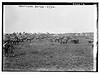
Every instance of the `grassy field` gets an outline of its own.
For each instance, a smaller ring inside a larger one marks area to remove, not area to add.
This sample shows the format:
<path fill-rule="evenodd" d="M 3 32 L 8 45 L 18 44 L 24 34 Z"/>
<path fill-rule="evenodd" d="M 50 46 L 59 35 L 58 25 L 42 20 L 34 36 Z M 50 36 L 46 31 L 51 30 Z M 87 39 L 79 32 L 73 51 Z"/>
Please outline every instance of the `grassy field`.
<path fill-rule="evenodd" d="M 93 50 L 92 46 L 85 43 L 80 44 L 82 43 L 77 44 L 69 43 L 61 45 L 62 44 L 50 42 L 46 40 L 42 41 L 26 41 L 17 45 L 14 45 L 14 56 L 8 57 L 3 57 L 3 70 L 6 71 L 92 71 L 93 69 Z"/>

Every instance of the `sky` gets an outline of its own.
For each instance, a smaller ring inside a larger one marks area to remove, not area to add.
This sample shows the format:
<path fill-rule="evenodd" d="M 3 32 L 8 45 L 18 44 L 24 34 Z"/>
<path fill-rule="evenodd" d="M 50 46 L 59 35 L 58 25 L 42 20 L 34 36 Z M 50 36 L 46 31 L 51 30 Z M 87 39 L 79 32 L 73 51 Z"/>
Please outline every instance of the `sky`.
<path fill-rule="evenodd" d="M 4 33 L 22 32 L 35 33 L 39 33 L 37 32 L 44 33 L 48 32 L 51 33 L 64 33 L 75 32 L 73 33 L 82 32 L 94 32 L 94 27 L 96 27 L 97 12 L 96 11 L 96 5 L 51 5 L 55 8 L 51 8 L 51 9 L 44 6 L 48 6 L 50 5 L 36 5 L 39 6 L 43 6 L 45 7 L 43 8 L 38 8 L 40 7 L 35 8 L 35 5 L 32 5 L 32 7 L 27 7 L 31 5 L 27 5 L 25 6 L 24 4 L 24 7 L 20 7 L 19 5 L 4 5 L 4 16 L 3 20 L 4 24 L 3 23 L 4 27 Z"/>

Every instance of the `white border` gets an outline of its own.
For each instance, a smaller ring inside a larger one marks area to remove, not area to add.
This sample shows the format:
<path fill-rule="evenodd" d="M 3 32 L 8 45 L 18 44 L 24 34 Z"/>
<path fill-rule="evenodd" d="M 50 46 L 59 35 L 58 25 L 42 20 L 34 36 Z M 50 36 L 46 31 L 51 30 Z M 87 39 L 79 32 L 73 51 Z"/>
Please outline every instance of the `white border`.
<path fill-rule="evenodd" d="M 0 29 L 2 29 L 2 27 L 1 26 L 2 25 L 2 2 L 100 2 L 100 0 L 0 0 L 0 10 L 1 10 L 1 12 L 0 12 L 0 16 L 1 17 L 0 20 L 1 20 L 1 23 L 0 23 L 1 25 L 0 25 Z M 20 72 L 20 73 L 58 73 L 59 74 L 59 73 L 71 73 L 72 74 L 72 73 L 82 73 L 82 72 Z M 98 57 L 98 71 L 100 71 L 99 68 L 100 67 L 99 62 L 100 62 Z M 17 72 L 3 72 L 1 71 L 1 73 L 17 73 Z M 1 42 L 2 42 L 2 39 L 0 39 L 0 47 L 3 47 L 1 46 L 2 43 Z M 0 55 L 0 66 L 1 66 L 1 60 L 2 60 L 1 55 Z M 1 34 L 2 34 L 2 30 L 0 30 L 0 33 L 1 33 L 0 36 L 2 38 L 2 35 Z M 94 38 L 97 39 L 97 37 L 96 37 L 96 31 L 95 31 L 95 37 Z M 89 72 L 83 72 L 83 73 L 89 73 Z M 99 12 L 100 12 L 100 7 L 99 7 Z M 99 26 L 99 23 L 98 23 L 98 26 Z M 97 45 L 94 43 L 94 45 Z M 1 67 L 0 67 L 0 70 L 1 70 Z M 1 54 L 2 52 L 0 51 Z M 98 22 L 100 21 L 98 20 Z M 99 55 L 99 52 L 98 52 Z M 90 72 L 90 73 L 92 73 Z M 100 33 L 100 32 L 99 32 Z M 97 40 L 96 40 L 97 41 Z M 99 49 L 98 49 L 99 50 Z M 98 56 L 99 57 L 99 56 Z M 95 73 L 95 72 L 94 73 Z"/>

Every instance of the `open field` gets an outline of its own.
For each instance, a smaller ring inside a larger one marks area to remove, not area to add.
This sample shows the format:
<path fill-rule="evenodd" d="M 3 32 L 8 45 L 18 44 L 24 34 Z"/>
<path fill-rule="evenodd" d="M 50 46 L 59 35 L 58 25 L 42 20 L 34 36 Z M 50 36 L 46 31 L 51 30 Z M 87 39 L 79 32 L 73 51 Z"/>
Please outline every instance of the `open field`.
<path fill-rule="evenodd" d="M 6 71 L 92 71 L 93 69 L 93 50 L 92 46 L 85 43 L 74 44 L 72 43 L 62 44 L 62 45 L 58 43 L 52 42 L 50 42 L 46 40 L 39 41 L 33 40 L 30 42 L 31 41 L 26 41 L 22 43 L 17 44 L 19 45 L 14 45 L 14 56 L 7 57 L 3 57 L 3 70 Z"/>

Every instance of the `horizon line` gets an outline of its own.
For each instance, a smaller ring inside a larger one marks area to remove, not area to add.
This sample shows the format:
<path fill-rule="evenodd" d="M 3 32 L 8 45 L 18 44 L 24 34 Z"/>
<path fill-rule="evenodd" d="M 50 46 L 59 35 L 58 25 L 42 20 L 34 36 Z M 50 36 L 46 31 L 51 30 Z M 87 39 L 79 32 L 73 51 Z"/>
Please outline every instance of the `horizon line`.
<path fill-rule="evenodd" d="M 42 34 L 42 33 L 45 33 L 46 34 L 46 33 L 49 33 L 49 34 L 65 34 L 65 33 L 52 33 L 52 32 L 25 32 L 23 31 L 23 32 L 8 32 L 8 33 L 37 33 L 38 35 L 39 33 Z M 94 33 L 94 32 L 66 32 L 66 33 Z M 7 32 L 5 32 L 5 34 L 7 34 Z M 3 32 L 4 33 L 4 32 Z"/>

